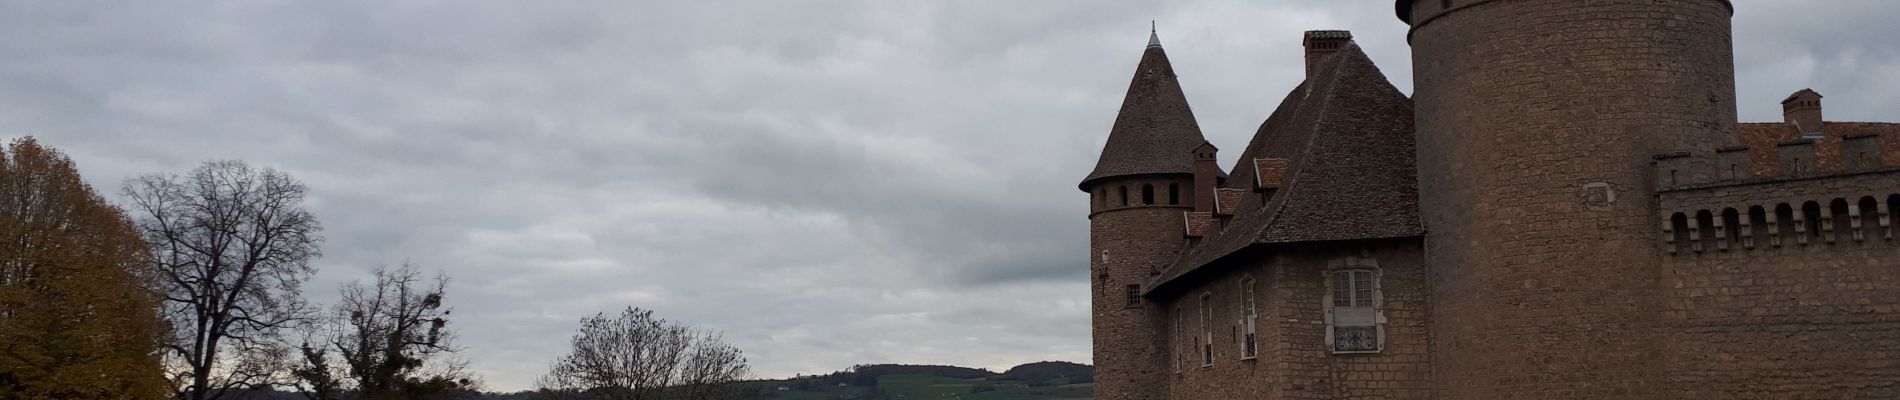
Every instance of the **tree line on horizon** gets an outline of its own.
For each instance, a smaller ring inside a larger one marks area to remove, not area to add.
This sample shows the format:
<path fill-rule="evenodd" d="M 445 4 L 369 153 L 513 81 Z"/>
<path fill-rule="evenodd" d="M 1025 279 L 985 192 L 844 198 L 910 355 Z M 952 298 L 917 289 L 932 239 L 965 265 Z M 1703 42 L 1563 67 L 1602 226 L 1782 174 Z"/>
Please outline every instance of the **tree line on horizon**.
<path fill-rule="evenodd" d="M 481 380 L 470 371 L 449 319 L 448 276 L 405 264 L 375 269 L 372 280 L 344 284 L 336 304 L 314 306 L 303 299 L 304 284 L 315 272 L 323 241 L 321 222 L 302 206 L 309 189 L 287 173 L 234 160 L 208 161 L 183 174 L 157 173 L 128 179 L 119 191 L 129 204 L 118 206 L 96 193 L 65 154 L 28 137 L 12 141 L 0 154 L 0 399 L 137 399 L 238 400 L 289 388 L 311 400 L 449 399 L 480 396 Z M 698 400 L 753 397 L 735 385 L 750 373 L 744 354 L 716 333 L 656 317 L 652 311 L 630 307 L 581 319 L 568 351 L 537 382 L 536 398 L 554 399 Z"/>

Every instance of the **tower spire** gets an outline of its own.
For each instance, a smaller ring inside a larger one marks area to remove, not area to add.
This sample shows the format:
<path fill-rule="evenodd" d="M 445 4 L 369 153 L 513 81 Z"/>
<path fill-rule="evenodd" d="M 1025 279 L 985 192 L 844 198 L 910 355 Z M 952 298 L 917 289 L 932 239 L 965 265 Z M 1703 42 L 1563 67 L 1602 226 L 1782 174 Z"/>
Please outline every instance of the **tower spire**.
<path fill-rule="evenodd" d="M 1151 19 L 1151 35 L 1148 44 L 1149 47 L 1161 47 L 1158 37 L 1156 25 L 1155 21 Z"/>
<path fill-rule="evenodd" d="M 1194 171 L 1191 151 L 1206 141 L 1195 120 L 1172 67 L 1151 25 L 1151 38 L 1134 72 L 1128 90 L 1095 169 L 1081 185 L 1086 191 L 1097 179 L 1135 175 L 1174 174 L 1190 177 Z"/>

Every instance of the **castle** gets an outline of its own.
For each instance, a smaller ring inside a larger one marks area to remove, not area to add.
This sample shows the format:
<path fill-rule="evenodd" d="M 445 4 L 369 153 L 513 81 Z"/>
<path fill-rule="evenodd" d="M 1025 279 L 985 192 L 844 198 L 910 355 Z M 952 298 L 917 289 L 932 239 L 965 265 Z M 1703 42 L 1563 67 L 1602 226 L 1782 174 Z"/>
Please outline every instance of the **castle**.
<path fill-rule="evenodd" d="M 1724 0 L 1398 0 L 1397 16 L 1409 25 L 1415 82 L 1411 98 L 1393 86 L 1345 31 L 1310 31 L 1304 37 L 1306 76 L 1263 122 L 1230 169 L 1216 164 L 1217 147 L 1204 139 L 1159 40 L 1151 35 L 1095 169 L 1079 185 L 1090 197 L 1093 335 L 1098 399 L 1693 399 L 1900 398 L 1900 248 L 1893 209 L 1900 208 L 1900 124 L 1824 121 L 1820 94 L 1804 89 L 1783 100 L 1781 123 L 1737 123 L 1730 2 Z"/>

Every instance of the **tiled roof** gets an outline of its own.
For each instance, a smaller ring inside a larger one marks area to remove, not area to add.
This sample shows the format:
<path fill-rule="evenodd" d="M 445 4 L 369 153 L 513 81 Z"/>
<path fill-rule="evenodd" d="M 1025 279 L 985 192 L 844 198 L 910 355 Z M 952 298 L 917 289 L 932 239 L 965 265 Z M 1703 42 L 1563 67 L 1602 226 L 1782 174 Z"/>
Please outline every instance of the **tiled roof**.
<path fill-rule="evenodd" d="M 1241 154 L 1227 186 L 1246 189 L 1233 216 L 1223 229 L 1211 229 L 1207 236 L 1190 245 L 1149 287 L 1149 291 L 1162 290 L 1172 281 L 1201 269 L 1219 258 L 1253 245 L 1416 236 L 1424 233 L 1418 212 L 1412 101 L 1391 84 L 1359 47 L 1351 44 L 1323 63 L 1309 81 L 1294 89 L 1260 127 L 1251 143 Z M 1280 158 L 1289 160 L 1283 185 L 1277 191 L 1255 191 L 1256 158 Z"/>
<path fill-rule="evenodd" d="M 1156 45 L 1147 47 L 1133 77 L 1119 113 L 1095 168 L 1081 183 L 1085 190 L 1090 181 L 1106 177 L 1145 174 L 1168 173 L 1192 174 L 1191 151 L 1205 141 L 1162 47 Z"/>

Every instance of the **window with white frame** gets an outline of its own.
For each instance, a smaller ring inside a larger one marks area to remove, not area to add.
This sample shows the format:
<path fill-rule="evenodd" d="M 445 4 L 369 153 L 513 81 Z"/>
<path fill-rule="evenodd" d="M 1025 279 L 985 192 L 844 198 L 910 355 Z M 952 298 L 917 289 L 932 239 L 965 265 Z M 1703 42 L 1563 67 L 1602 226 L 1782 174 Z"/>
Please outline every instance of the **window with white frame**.
<path fill-rule="evenodd" d="M 1203 293 L 1200 297 L 1200 324 L 1202 332 L 1201 337 L 1197 338 L 1202 357 L 1202 367 L 1211 367 L 1213 359 L 1212 347 L 1212 338 L 1213 332 L 1210 321 L 1211 314 L 1210 305 L 1211 293 Z"/>
<path fill-rule="evenodd" d="M 1334 353 L 1368 353 L 1379 352 L 1383 346 L 1378 305 L 1380 297 L 1378 270 L 1366 268 L 1350 268 L 1332 271 L 1329 278 L 1330 301 L 1328 313 L 1328 341 Z"/>
<path fill-rule="evenodd" d="M 1257 334 L 1257 327 L 1258 311 L 1256 301 L 1255 279 L 1247 278 L 1242 280 L 1241 286 L 1239 291 L 1242 295 L 1241 302 L 1241 336 L 1241 359 L 1255 359 L 1258 355 Z"/>

